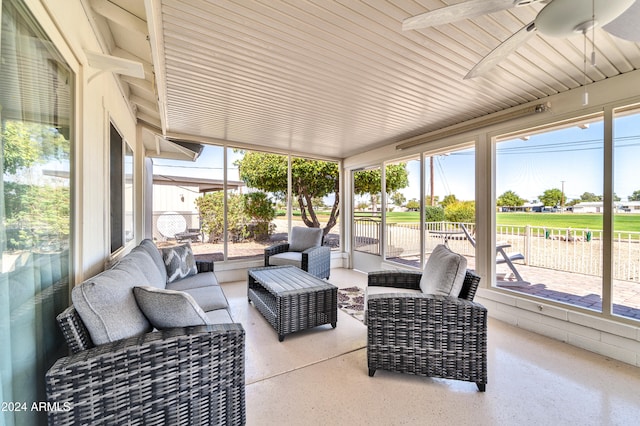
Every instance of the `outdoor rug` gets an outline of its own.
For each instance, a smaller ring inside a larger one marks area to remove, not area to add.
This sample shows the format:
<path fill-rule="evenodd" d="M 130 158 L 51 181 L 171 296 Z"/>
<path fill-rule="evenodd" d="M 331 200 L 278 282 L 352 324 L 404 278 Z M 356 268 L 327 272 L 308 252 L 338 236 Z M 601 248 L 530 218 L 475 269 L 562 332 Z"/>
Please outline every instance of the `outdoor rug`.
<path fill-rule="evenodd" d="M 355 286 L 353 287 L 338 289 L 338 307 L 344 312 L 364 323 L 364 290 Z"/>

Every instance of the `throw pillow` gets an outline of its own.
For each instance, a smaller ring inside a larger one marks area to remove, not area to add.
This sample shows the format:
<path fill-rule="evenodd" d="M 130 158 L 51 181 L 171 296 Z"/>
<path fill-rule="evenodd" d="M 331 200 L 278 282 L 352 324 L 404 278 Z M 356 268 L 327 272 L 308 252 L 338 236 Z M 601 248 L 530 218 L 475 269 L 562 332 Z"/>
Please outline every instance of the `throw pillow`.
<path fill-rule="evenodd" d="M 149 286 L 140 286 L 132 288 L 138 305 L 153 327 L 160 330 L 177 327 L 182 327 L 211 324 L 206 314 L 195 301 L 191 295 L 180 291 L 161 289 Z"/>
<path fill-rule="evenodd" d="M 420 288 L 423 293 L 458 297 L 463 284 L 466 272 L 467 261 L 465 257 L 459 254 L 453 252 L 444 245 L 440 244 L 432 252 L 424 268 L 420 283 Z"/>
<path fill-rule="evenodd" d="M 301 252 L 310 248 L 321 246 L 322 242 L 323 232 L 322 228 L 293 227 L 289 237 L 289 251 Z"/>
<path fill-rule="evenodd" d="M 198 273 L 197 268 L 193 253 L 189 243 L 170 247 L 162 248 L 162 255 L 167 273 L 167 284 L 184 278 Z"/>

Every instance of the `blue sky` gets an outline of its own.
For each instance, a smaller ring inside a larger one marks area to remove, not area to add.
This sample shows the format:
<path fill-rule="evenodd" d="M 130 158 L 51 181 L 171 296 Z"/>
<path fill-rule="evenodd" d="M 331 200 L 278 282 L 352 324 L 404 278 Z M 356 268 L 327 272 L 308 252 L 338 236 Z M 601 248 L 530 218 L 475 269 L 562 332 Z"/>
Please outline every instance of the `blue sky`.
<path fill-rule="evenodd" d="M 519 138 L 498 143 L 497 150 L 496 195 L 500 195 L 507 190 L 513 190 L 521 197 L 530 201 L 537 199 L 545 190 L 555 188 L 562 189 L 563 182 L 567 200 L 578 198 L 585 192 L 591 192 L 597 195 L 603 194 L 603 122 L 599 121 L 584 129 L 574 126 L 537 135 L 531 135 L 527 141 Z M 636 190 L 640 190 L 640 175 L 638 171 L 640 155 L 640 113 L 631 116 L 617 118 L 615 122 L 615 165 L 614 184 L 616 194 L 624 200 Z M 454 194 L 459 200 L 472 200 L 474 196 L 474 149 L 468 149 L 434 157 L 434 192 L 441 200 L 445 195 Z M 154 160 L 154 173 L 161 174 L 222 179 L 223 170 L 223 149 L 219 147 L 207 147 L 196 163 L 179 162 L 159 159 Z M 419 197 L 419 165 L 417 161 L 408 162 L 410 186 L 401 191 L 408 200 Z M 229 180 L 238 179 L 234 169 L 229 171 Z M 230 164 L 236 155 L 230 150 Z"/>
<path fill-rule="evenodd" d="M 563 185 L 568 200 L 578 198 L 587 191 L 601 196 L 603 192 L 603 122 L 599 121 L 584 129 L 576 126 L 531 136 L 526 140 L 518 138 L 498 143 L 496 155 L 496 192 L 498 196 L 510 189 L 528 201 L 536 200 L 545 190 L 555 188 L 562 189 Z M 640 155 L 640 113 L 631 116 L 617 118 L 615 122 L 614 175 L 614 191 L 623 200 L 640 188 L 640 172 L 638 172 Z M 436 156 L 434 160 L 434 192 L 441 200 L 445 195 L 454 194 L 459 200 L 472 200 L 474 196 L 474 149 L 468 149 L 450 153 L 446 156 Z M 408 199 L 419 197 L 417 182 L 420 168 L 416 162 L 410 162 L 408 166 L 411 182 L 410 187 L 402 191 Z"/>

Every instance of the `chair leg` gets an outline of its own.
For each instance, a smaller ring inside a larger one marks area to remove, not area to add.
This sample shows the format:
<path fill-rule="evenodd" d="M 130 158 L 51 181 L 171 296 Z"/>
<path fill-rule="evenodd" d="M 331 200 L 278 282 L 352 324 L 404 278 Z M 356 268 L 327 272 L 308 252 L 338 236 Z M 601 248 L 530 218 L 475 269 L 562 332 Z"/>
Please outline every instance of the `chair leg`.
<path fill-rule="evenodd" d="M 476 383 L 479 391 L 481 392 L 485 392 L 486 388 L 486 384 L 484 383 Z"/>
<path fill-rule="evenodd" d="M 518 281 L 524 281 L 522 277 L 510 259 L 508 255 L 504 250 L 503 248 L 498 248 L 497 250 L 504 260 L 504 263 L 506 263 L 513 273 Z"/>
<path fill-rule="evenodd" d="M 376 370 L 374 369 L 369 368 L 368 373 L 369 376 L 372 377 L 374 376 Z"/>

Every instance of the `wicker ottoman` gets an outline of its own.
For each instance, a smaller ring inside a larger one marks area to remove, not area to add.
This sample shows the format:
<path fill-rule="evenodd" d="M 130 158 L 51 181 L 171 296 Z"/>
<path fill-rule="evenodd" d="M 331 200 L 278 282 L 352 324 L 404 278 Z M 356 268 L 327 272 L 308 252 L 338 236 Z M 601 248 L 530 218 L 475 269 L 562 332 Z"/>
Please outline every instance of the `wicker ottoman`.
<path fill-rule="evenodd" d="M 293 266 L 274 266 L 248 269 L 248 299 L 276 330 L 280 341 L 284 340 L 285 335 L 298 331 L 329 323 L 335 329 L 337 320 L 337 287 L 304 271 Z"/>

